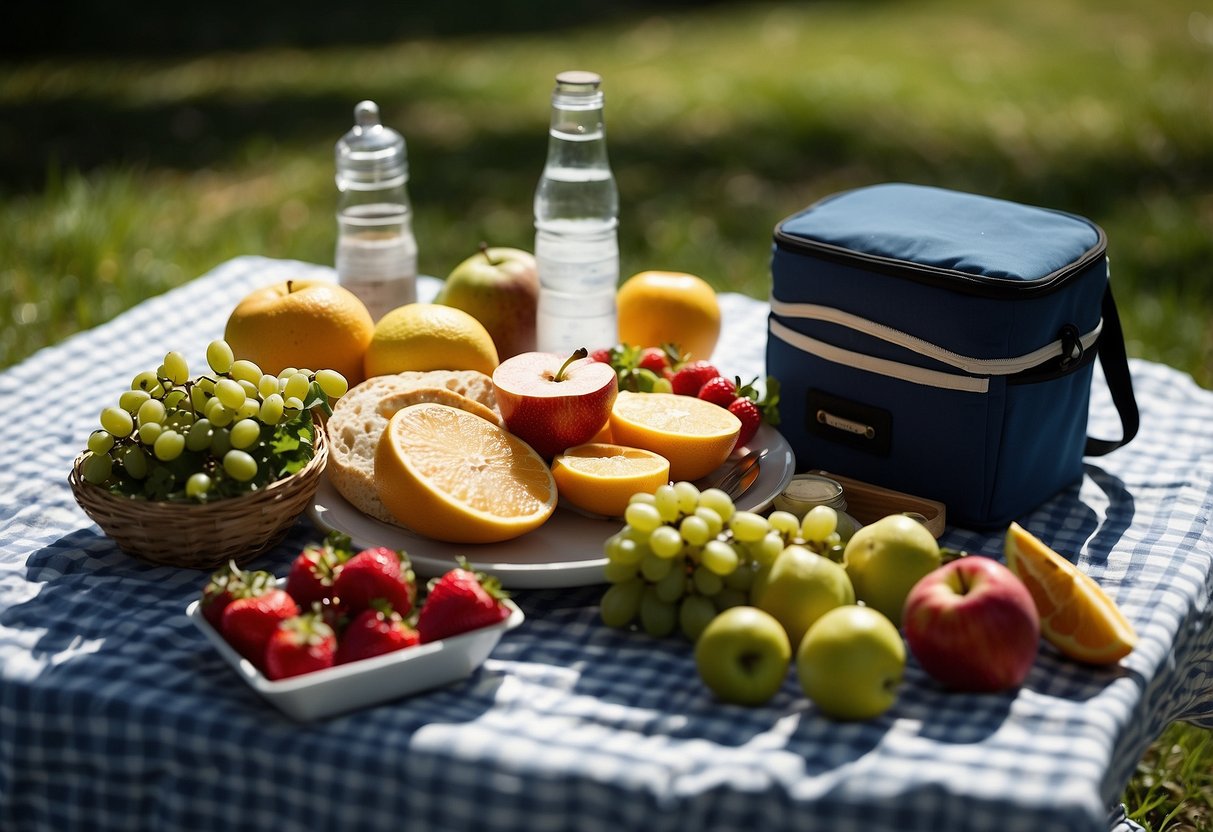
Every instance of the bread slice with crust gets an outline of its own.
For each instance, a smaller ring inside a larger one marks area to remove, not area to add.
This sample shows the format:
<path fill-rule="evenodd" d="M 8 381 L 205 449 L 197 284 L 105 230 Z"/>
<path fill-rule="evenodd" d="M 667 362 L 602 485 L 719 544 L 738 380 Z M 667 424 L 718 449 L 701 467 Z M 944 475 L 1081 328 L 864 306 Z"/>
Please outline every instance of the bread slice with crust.
<path fill-rule="evenodd" d="M 491 377 L 474 371 L 426 371 L 373 377 L 352 388 L 336 403 L 326 426 L 330 447 L 327 475 L 340 494 L 358 510 L 377 520 L 396 525 L 400 524 L 380 501 L 375 483 L 374 461 L 378 442 L 392 415 L 408 405 L 426 402 L 441 403 L 468 411 L 500 426 L 504 424 L 496 408 Z"/>

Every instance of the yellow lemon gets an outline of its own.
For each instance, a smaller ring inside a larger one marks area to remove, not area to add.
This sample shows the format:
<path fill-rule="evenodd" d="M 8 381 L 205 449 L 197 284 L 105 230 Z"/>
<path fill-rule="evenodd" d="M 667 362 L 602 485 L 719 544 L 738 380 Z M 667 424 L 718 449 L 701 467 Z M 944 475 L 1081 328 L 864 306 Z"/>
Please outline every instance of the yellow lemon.
<path fill-rule="evenodd" d="M 670 464 L 670 476 L 674 481 L 699 479 L 723 464 L 735 446 L 741 427 L 741 421 L 726 409 L 695 397 L 660 393 L 636 393 L 621 391 L 617 396 L 610 418 L 611 440 L 617 444 L 649 450 L 666 458 Z"/>
<path fill-rule="evenodd" d="M 551 469 L 560 497 L 576 507 L 592 513 L 614 517 L 622 516 L 631 497 L 638 492 L 652 493 L 669 481 L 670 464 L 664 457 L 650 451 L 605 443 L 589 443 L 569 448 L 554 458 Z"/>
<path fill-rule="evenodd" d="M 628 278 L 617 291 L 619 341 L 633 346 L 652 347 L 674 342 L 683 354 L 695 359 L 709 359 L 715 347 L 721 330 L 721 313 L 715 290 L 704 280 L 691 274 L 661 271 L 645 271 Z"/>
<path fill-rule="evenodd" d="M 1011 523 L 1005 538 L 1004 552 L 1007 565 L 1023 582 L 1035 601 L 1040 618 L 1042 635 L 1066 656 L 1086 663 L 1101 664 L 1116 662 L 1132 651 L 1137 639 L 1134 629 L 1115 603 L 1093 579 L 1016 523 Z"/>
<path fill-rule="evenodd" d="M 493 341 L 485 327 L 469 313 L 453 307 L 436 304 L 415 303 L 399 307 L 387 313 L 376 325 L 365 354 L 364 367 L 366 378 L 409 371 L 456 370 L 475 370 L 490 376 L 498 364 L 498 354 Z"/>
<path fill-rule="evenodd" d="M 542 525 L 554 511 L 557 500 L 557 486 L 544 460 L 526 443 L 489 421 L 461 409 L 435 403 L 423 403 L 406 407 L 392 415 L 375 451 L 374 479 L 381 502 L 399 521 L 417 533 L 437 540 L 462 543 L 490 543 L 515 538 Z"/>

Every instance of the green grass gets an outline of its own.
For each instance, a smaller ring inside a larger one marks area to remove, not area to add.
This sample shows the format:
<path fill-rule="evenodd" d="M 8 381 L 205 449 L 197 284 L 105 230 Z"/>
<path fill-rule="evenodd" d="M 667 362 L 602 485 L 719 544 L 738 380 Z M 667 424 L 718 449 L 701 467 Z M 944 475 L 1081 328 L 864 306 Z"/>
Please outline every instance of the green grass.
<path fill-rule="evenodd" d="M 880 181 L 907 180 L 985 193 L 1085 214 L 1104 226 L 1130 354 L 1174 365 L 1213 388 L 1213 19 L 1184 0 L 948 0 L 620 6 L 579 26 L 569 22 L 589 4 L 544 2 L 526 9 L 460 4 L 449 20 L 383 3 L 375 32 L 305 1 L 288 21 L 250 10 L 136 27 L 146 17 L 83 13 L 81 26 L 58 34 L 66 55 L 0 49 L 0 140 L 0 368 L 243 253 L 330 263 L 335 239 L 331 145 L 349 127 L 354 102 L 371 97 L 408 139 L 422 271 L 443 276 L 483 239 L 498 245 L 531 246 L 531 196 L 544 157 L 548 94 L 554 72 L 577 65 L 604 75 L 610 152 L 621 190 L 623 272 L 662 267 L 699 273 L 717 287 L 765 297 L 770 233 L 776 221 L 833 190 Z M 1213 767 L 1211 733 L 1177 725 L 1155 745 L 1125 795 L 1135 818 L 1152 830 L 1213 829 L 1208 773 Z"/>

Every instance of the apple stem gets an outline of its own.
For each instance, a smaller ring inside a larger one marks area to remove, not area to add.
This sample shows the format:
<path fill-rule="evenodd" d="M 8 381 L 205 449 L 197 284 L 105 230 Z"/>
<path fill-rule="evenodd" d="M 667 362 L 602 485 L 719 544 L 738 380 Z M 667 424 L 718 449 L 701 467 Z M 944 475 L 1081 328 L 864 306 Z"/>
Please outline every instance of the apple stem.
<path fill-rule="evenodd" d="M 293 292 L 293 280 L 289 279 L 286 282 L 288 294 Z"/>
<path fill-rule="evenodd" d="M 569 365 L 575 361 L 584 358 L 588 357 L 588 349 L 584 346 L 574 351 L 570 357 L 563 363 L 558 371 L 554 376 L 553 381 L 558 382 L 563 381 L 565 372 Z"/>
<path fill-rule="evenodd" d="M 479 245 L 479 250 L 484 256 L 487 262 L 491 265 L 497 265 L 498 261 L 494 261 L 489 252 L 489 244 L 485 241 L 481 241 Z"/>

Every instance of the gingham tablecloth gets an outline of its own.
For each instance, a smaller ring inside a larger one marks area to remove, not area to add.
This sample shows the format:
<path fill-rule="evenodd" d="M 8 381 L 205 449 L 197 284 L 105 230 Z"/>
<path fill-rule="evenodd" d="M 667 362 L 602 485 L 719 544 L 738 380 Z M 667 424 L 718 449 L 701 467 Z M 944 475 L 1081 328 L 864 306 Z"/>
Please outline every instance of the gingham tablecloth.
<path fill-rule="evenodd" d="M 1092 669 L 1064 661 L 1045 648 L 1022 690 L 1002 695 L 944 694 L 911 661 L 898 703 L 884 717 L 862 724 L 836 724 L 821 717 L 799 692 L 793 673 L 768 707 L 748 709 L 717 704 L 698 680 L 687 644 L 608 630 L 597 619 L 598 588 L 517 592 L 527 622 L 506 636 L 480 671 L 452 687 L 306 726 L 283 717 L 237 678 L 184 615 L 206 575 L 142 564 L 121 553 L 75 505 L 65 476 L 100 412 L 137 371 L 156 366 L 169 348 L 182 350 L 196 367 L 237 300 L 254 287 L 293 276 L 332 274 L 321 267 L 247 256 L 0 373 L 0 819 L 2 830 L 455 830 L 833 830 L 1096 830 L 1131 826 L 1116 815 L 1118 797 L 1149 742 L 1173 719 L 1213 726 L 1213 535 L 1213 394 L 1168 367 L 1134 360 L 1132 370 L 1144 426 L 1133 444 L 1087 466 L 1084 480 L 1022 521 L 1059 551 L 1077 553 L 1082 566 L 1113 595 L 1140 633 L 1141 644 L 1117 669 Z M 724 338 L 716 360 L 729 375 L 762 373 L 766 304 L 726 293 Z M 253 564 L 281 574 L 296 550 L 319 535 L 304 519 L 281 546 Z M 1000 537 L 949 529 L 944 544 L 1001 557 Z M 1091 432 L 1117 435 L 1111 407 L 1096 383 Z"/>

